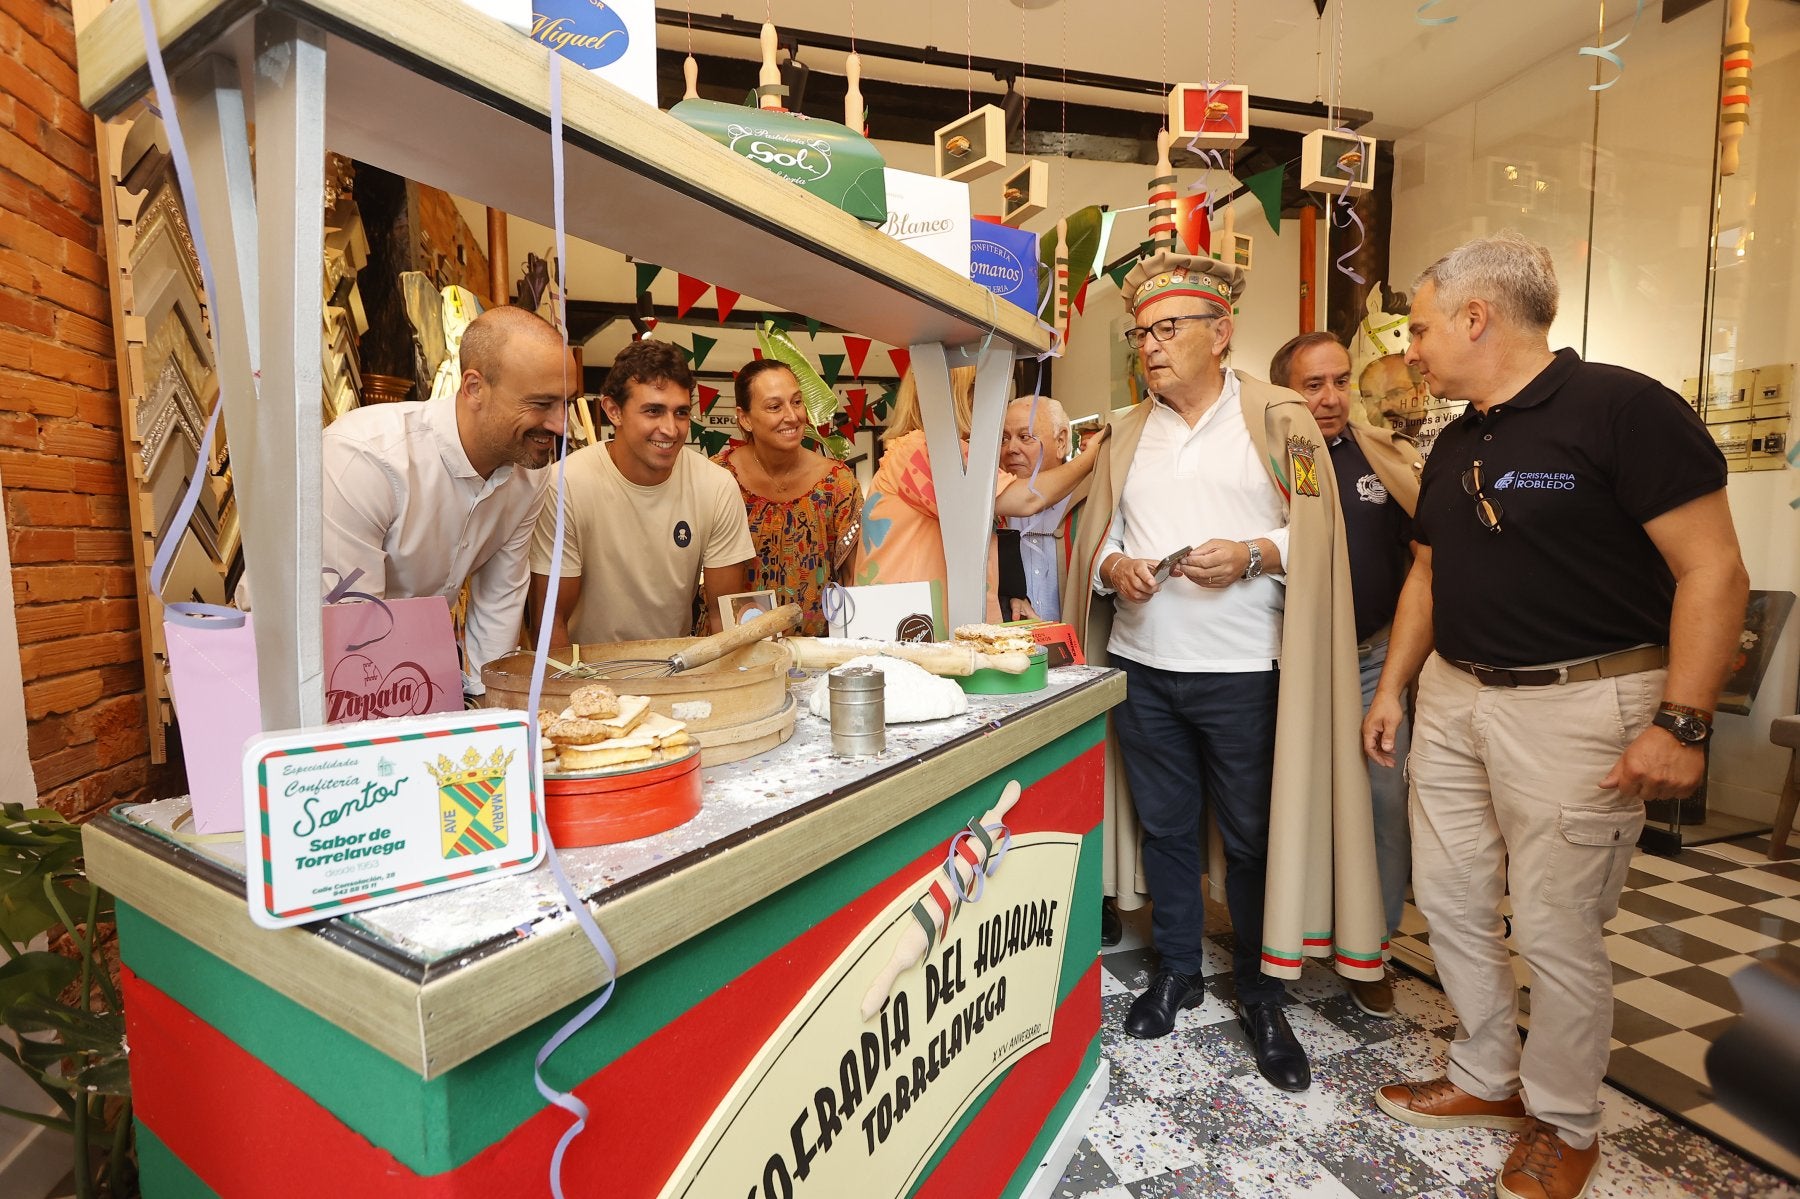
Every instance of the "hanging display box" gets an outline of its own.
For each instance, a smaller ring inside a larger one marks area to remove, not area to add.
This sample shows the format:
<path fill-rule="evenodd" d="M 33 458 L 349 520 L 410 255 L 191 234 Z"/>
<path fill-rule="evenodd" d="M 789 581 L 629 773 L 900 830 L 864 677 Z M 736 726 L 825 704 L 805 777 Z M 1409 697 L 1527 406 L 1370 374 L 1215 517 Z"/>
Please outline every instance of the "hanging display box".
<path fill-rule="evenodd" d="M 783 177 L 867 223 L 879 225 L 888 219 L 884 158 L 866 138 L 843 125 L 778 110 L 763 110 L 694 98 L 676 103 L 669 114 L 741 156 Z"/>
<path fill-rule="evenodd" d="M 1038 283 L 1037 272 L 1038 240 L 1035 234 L 978 217 L 971 226 L 970 255 L 970 276 L 973 281 L 1029 312 L 1036 313 L 1038 305 Z"/>
<path fill-rule="evenodd" d="M 1376 140 L 1337 129 L 1317 129 L 1305 135 L 1302 144 L 1300 187 L 1305 190 L 1339 195 L 1347 190 L 1356 193 L 1369 193 L 1374 187 Z"/>
<path fill-rule="evenodd" d="M 1003 110 L 991 104 L 982 106 L 967 115 L 937 130 L 934 136 L 936 175 L 942 179 L 966 182 L 1005 167 L 1006 157 Z"/>
<path fill-rule="evenodd" d="M 1176 84 L 1168 98 L 1168 122 L 1172 137 L 1178 141 L 1196 142 L 1206 149 L 1233 149 L 1246 144 L 1250 127 L 1248 87 L 1238 85 Z"/>
<path fill-rule="evenodd" d="M 1047 209 L 1049 196 L 1049 172 L 1047 164 L 1039 160 L 1031 160 L 1002 183 L 1002 223 L 1016 228 L 1025 221 Z"/>

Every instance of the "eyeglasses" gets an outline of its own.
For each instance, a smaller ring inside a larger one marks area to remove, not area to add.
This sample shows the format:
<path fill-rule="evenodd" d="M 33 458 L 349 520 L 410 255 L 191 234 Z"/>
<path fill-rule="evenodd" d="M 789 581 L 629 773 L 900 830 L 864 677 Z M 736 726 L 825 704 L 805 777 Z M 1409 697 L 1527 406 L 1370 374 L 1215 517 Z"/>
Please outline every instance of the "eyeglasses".
<path fill-rule="evenodd" d="M 1483 464 L 1481 460 L 1475 460 L 1469 468 L 1462 473 L 1461 481 L 1464 492 L 1474 498 L 1476 514 L 1481 525 L 1490 532 L 1498 533 L 1503 512 L 1501 505 L 1484 495 L 1481 469 Z"/>
<path fill-rule="evenodd" d="M 1133 349 L 1139 349 L 1147 336 L 1153 336 L 1157 342 L 1166 342 L 1175 336 L 1179 322 L 1197 320 L 1210 321 L 1218 319 L 1218 314 L 1197 314 L 1170 317 L 1155 321 L 1150 326 L 1138 326 L 1127 329 L 1124 333 L 1124 338 Z"/>

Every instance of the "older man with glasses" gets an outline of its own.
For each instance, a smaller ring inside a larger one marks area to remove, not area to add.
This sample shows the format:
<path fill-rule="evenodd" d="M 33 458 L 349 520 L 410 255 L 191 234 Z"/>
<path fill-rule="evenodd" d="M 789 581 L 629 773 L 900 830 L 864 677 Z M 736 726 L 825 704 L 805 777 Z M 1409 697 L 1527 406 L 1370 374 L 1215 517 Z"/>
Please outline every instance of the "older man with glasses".
<path fill-rule="evenodd" d="M 1382 934 L 1367 781 L 1356 742 L 1361 707 L 1350 586 L 1335 477 L 1317 425 L 1300 396 L 1225 367 L 1244 276 L 1234 264 L 1161 250 L 1134 268 L 1122 289 L 1136 321 L 1125 337 L 1140 355 L 1152 396 L 1116 418 L 1092 478 L 1072 557 L 1063 613 L 1082 635 L 1090 661 L 1114 664 L 1128 675 L 1127 697 L 1112 718 L 1129 801 L 1116 775 L 1108 797 L 1106 876 L 1122 907 L 1135 907 L 1137 826 L 1160 966 L 1124 1018 L 1126 1034 L 1149 1039 L 1169 1035 L 1180 1011 L 1205 1001 L 1201 837 L 1207 813 L 1215 817 L 1227 867 L 1224 883 L 1234 936 L 1235 999 L 1260 1072 L 1274 1086 L 1294 1092 L 1310 1086 L 1310 1064 L 1283 1014 L 1284 978 L 1297 977 L 1305 956 L 1332 956 L 1345 973 L 1380 979 Z"/>
<path fill-rule="evenodd" d="M 1418 364 L 1434 395 L 1469 401 L 1468 411 L 1441 431 L 1423 473 L 1414 529 L 1417 551 L 1398 606 L 1384 671 L 1364 725 L 1369 756 L 1391 763 L 1405 688 L 1420 677 L 1410 756 L 1415 900 L 1429 923 L 1435 965 L 1460 1022 L 1444 1078 L 1380 1087 L 1376 1103 L 1393 1118 L 1428 1129 L 1480 1126 L 1521 1132 L 1496 1181 L 1502 1199 L 1569 1199 L 1586 1194 L 1599 1157 L 1600 1088 L 1609 1060 L 1613 978 L 1604 941 L 1644 819 L 1644 800 L 1689 795 L 1703 778 L 1712 708 L 1735 648 L 1748 586 L 1725 493 L 1726 463 L 1697 416 L 1673 391 L 1646 376 L 1548 348 L 1559 292 L 1549 251 L 1512 232 L 1462 245 L 1425 271 L 1411 307 L 1409 361 Z M 1531 1035 L 1522 1050 L 1500 905 L 1510 889 L 1514 934 L 1531 974 Z"/>

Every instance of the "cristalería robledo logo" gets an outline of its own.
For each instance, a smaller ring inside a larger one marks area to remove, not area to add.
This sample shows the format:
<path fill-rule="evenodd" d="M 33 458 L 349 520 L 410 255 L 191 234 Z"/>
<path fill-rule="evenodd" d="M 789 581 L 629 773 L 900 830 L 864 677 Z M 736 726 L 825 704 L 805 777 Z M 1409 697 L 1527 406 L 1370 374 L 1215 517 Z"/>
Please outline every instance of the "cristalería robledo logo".
<path fill-rule="evenodd" d="M 579 66 L 591 70 L 607 66 L 619 60 L 630 46 L 630 33 L 622 17 L 602 0 L 535 0 L 530 35 L 533 39 L 558 51 Z"/>
<path fill-rule="evenodd" d="M 1571 491 L 1576 490 L 1576 479 L 1574 473 L 1564 472 L 1508 471 L 1494 482 L 1494 490 L 1538 490 Z"/>
<path fill-rule="evenodd" d="M 971 243 L 971 276 L 973 281 L 986 287 L 994 293 L 1004 295 L 1019 287 L 1025 278 L 1025 270 L 1019 260 L 1007 247 L 995 242 L 977 239 Z"/>
<path fill-rule="evenodd" d="M 333 723 L 422 714 L 429 710 L 436 689 L 424 667 L 410 661 L 399 663 L 384 675 L 367 656 L 352 654 L 340 659 L 332 674 L 326 694 L 328 723 Z"/>

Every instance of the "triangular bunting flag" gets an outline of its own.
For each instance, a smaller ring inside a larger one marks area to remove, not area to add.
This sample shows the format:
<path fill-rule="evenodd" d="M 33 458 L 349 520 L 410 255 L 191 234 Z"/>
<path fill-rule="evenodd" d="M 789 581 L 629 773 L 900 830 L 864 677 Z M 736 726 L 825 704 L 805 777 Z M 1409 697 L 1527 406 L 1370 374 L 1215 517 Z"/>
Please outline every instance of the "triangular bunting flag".
<path fill-rule="evenodd" d="M 692 338 L 693 346 L 692 365 L 696 370 L 701 367 L 712 349 L 717 343 L 718 339 L 696 334 Z"/>
<path fill-rule="evenodd" d="M 643 337 L 648 337 L 654 330 L 658 322 L 657 318 L 653 317 L 645 317 L 640 319 L 644 327 Z"/>
<path fill-rule="evenodd" d="M 1124 260 L 1114 267 L 1105 271 L 1108 278 L 1112 280 L 1114 286 L 1123 291 L 1126 276 L 1140 258 L 1135 255 Z"/>
<path fill-rule="evenodd" d="M 840 378 L 845 360 L 845 355 L 823 354 L 819 356 L 820 374 L 828 386 L 836 386 Z"/>
<path fill-rule="evenodd" d="M 715 288 L 719 324 L 724 323 L 728 318 L 733 308 L 740 297 L 740 293 L 721 287 Z"/>
<path fill-rule="evenodd" d="M 1278 166 L 1243 180 L 1243 186 L 1253 194 L 1261 204 L 1268 224 L 1274 233 L 1279 234 L 1281 222 L 1281 201 L 1283 185 L 1284 167 Z"/>
<path fill-rule="evenodd" d="M 807 318 L 806 323 L 809 335 L 809 337 L 816 338 L 820 332 L 822 327 L 821 321 L 816 318 Z"/>
<path fill-rule="evenodd" d="M 1178 236 L 1190 255 L 1210 254 L 1211 231 L 1207 208 L 1207 192 L 1196 192 L 1180 197 L 1177 202 L 1176 224 Z"/>
<path fill-rule="evenodd" d="M 1108 210 L 1101 213 L 1098 241 L 1089 278 L 1098 277 L 1106 258 L 1106 251 L 1117 216 L 1116 212 Z"/>
<path fill-rule="evenodd" d="M 692 369 L 696 365 L 694 351 L 688 347 L 677 344 L 676 348 L 683 358 L 685 363 Z"/>
<path fill-rule="evenodd" d="M 889 350 L 888 355 L 898 376 L 904 377 L 910 368 L 910 351 L 904 348 L 895 347 Z"/>
<path fill-rule="evenodd" d="M 640 262 L 635 264 L 636 281 L 635 294 L 642 294 L 649 291 L 653 282 L 661 272 L 663 268 L 653 264 Z"/>
<path fill-rule="evenodd" d="M 868 404 L 868 389 L 864 388 L 847 389 L 846 396 L 846 421 L 843 431 L 845 436 L 853 436 L 860 426 Z"/>
<path fill-rule="evenodd" d="M 1091 279 L 1083 281 L 1073 300 L 1073 306 L 1078 314 L 1085 315 L 1084 307 L 1089 285 Z"/>
<path fill-rule="evenodd" d="M 789 333 L 792 328 L 792 321 L 786 315 L 765 314 L 765 321 L 781 333 Z"/>
<path fill-rule="evenodd" d="M 700 409 L 703 413 L 709 412 L 720 396 L 720 390 L 706 385 L 701 384 L 697 386 L 697 391 L 700 402 Z"/>
<path fill-rule="evenodd" d="M 704 295 L 711 285 L 703 281 L 678 273 L 677 306 L 677 317 L 681 319 Z"/>
<path fill-rule="evenodd" d="M 753 347 L 752 352 L 755 360 L 761 360 L 763 357 L 763 353 L 760 347 Z"/>
<path fill-rule="evenodd" d="M 862 374 L 864 364 L 873 342 L 867 338 L 845 335 L 843 341 L 852 374 L 858 377 Z"/>

